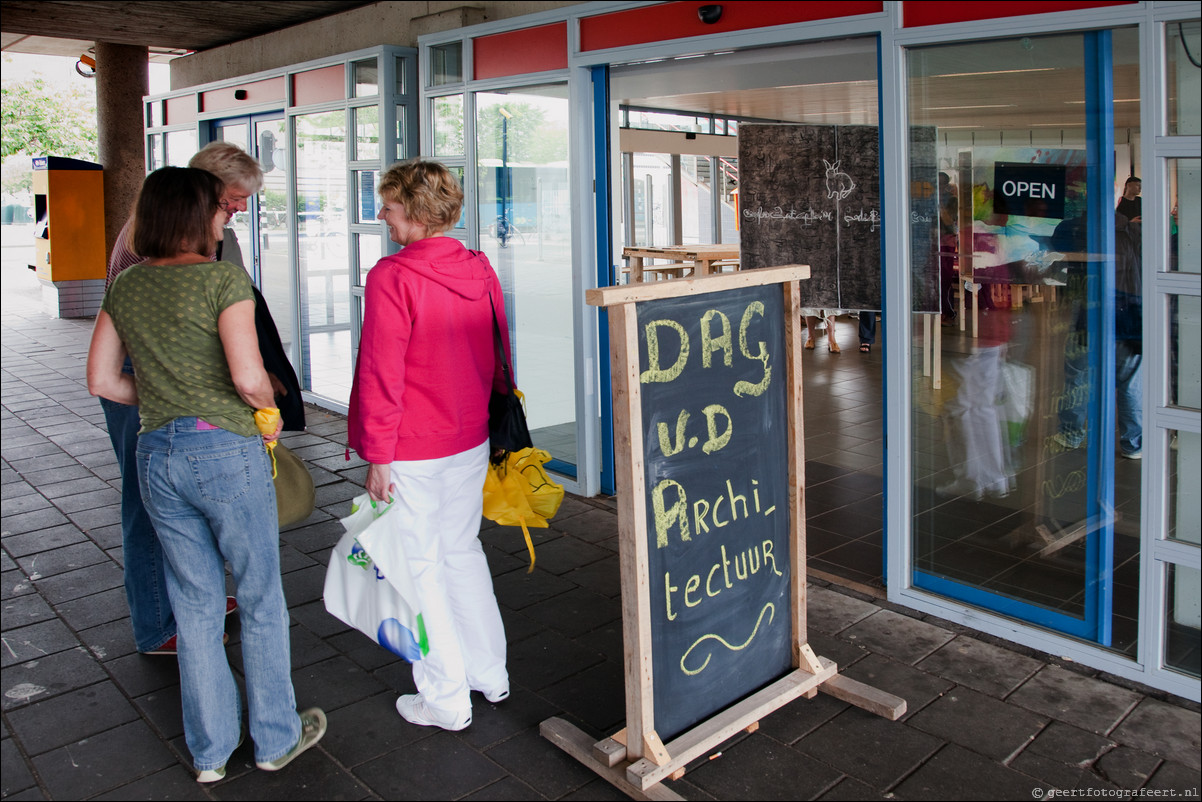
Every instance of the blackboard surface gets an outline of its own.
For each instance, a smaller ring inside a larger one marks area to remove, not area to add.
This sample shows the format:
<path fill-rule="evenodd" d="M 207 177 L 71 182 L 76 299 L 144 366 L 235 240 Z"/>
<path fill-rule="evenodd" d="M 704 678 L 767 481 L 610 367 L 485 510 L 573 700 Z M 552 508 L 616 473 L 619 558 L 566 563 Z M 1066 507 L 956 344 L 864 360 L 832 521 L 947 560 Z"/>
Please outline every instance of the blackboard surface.
<path fill-rule="evenodd" d="M 789 545 L 787 364 L 783 328 L 783 302 L 780 284 L 641 302 L 637 306 L 639 373 L 644 451 L 655 731 L 665 741 L 789 672 L 792 668 Z"/>
<path fill-rule="evenodd" d="M 909 145 L 910 175 L 910 240 L 912 312 L 935 314 L 941 311 L 939 256 L 939 186 L 935 144 L 936 128 L 928 127 L 911 127 Z"/>
<path fill-rule="evenodd" d="M 876 126 L 743 125 L 739 128 L 740 209 L 741 223 L 740 257 L 742 269 L 801 263 L 811 265 L 811 279 L 801 283 L 802 305 L 833 309 L 881 310 L 881 234 L 878 133 Z"/>

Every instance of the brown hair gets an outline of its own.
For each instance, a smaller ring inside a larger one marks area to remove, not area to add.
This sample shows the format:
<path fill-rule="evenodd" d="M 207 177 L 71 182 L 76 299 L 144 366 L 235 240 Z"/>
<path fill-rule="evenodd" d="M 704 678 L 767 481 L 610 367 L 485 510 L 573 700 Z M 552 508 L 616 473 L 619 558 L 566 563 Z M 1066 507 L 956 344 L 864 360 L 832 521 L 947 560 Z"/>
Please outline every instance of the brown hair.
<path fill-rule="evenodd" d="M 378 189 L 379 195 L 387 201 L 401 204 L 408 219 L 426 227 L 431 235 L 444 232 L 452 228 L 459 219 L 463 204 L 464 193 L 457 179 L 445 166 L 437 162 L 415 159 L 395 164 L 383 174 Z"/>
<path fill-rule="evenodd" d="M 213 237 L 213 223 L 224 187 L 217 177 L 207 171 L 195 168 L 165 167 L 151 173 L 145 180 L 135 205 L 132 242 L 134 252 L 144 258 L 169 258 L 182 253 L 194 253 L 207 257 L 212 255 L 216 247 Z"/>

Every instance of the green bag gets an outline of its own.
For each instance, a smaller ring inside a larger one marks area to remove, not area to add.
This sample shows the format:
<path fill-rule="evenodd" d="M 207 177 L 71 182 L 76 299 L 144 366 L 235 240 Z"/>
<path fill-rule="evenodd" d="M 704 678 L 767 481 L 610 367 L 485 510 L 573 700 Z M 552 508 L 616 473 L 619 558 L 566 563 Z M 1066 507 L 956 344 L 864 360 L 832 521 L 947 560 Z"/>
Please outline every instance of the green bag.
<path fill-rule="evenodd" d="M 303 521 L 311 515 L 315 507 L 315 487 L 314 482 L 304 462 L 285 446 L 277 441 L 272 451 L 274 459 L 275 473 L 274 481 L 277 501 L 278 523 L 281 528 Z"/>

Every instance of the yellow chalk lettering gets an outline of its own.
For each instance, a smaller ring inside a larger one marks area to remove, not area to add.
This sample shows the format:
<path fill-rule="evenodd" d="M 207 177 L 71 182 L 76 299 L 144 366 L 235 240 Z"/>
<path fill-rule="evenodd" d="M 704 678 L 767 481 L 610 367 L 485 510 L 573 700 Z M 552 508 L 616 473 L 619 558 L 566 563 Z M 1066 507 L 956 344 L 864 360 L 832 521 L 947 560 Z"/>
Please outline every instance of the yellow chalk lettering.
<path fill-rule="evenodd" d="M 761 510 L 757 484 L 758 486 L 758 480 L 752 480 L 753 490 L 753 495 L 755 510 L 758 514 Z"/>
<path fill-rule="evenodd" d="M 711 568 L 706 580 L 706 592 L 708 596 L 713 597 L 718 595 L 721 591 L 721 587 L 716 591 L 712 589 L 712 580 L 714 575 L 721 566 L 716 562 Z"/>
<path fill-rule="evenodd" d="M 678 524 L 681 541 L 689 541 L 691 537 L 689 529 L 687 513 L 687 498 L 684 488 L 676 481 L 669 479 L 665 479 L 655 486 L 652 496 L 653 508 L 657 537 L 656 544 L 658 549 L 668 546 L 668 533 L 673 526 Z M 664 495 L 668 488 L 674 488 L 678 495 L 677 500 L 669 507 L 665 507 Z"/>
<path fill-rule="evenodd" d="M 725 584 L 727 588 L 733 587 L 730 579 L 729 570 L 730 562 L 726 554 L 725 544 L 721 545 L 721 550 L 724 578 Z"/>
<path fill-rule="evenodd" d="M 746 496 L 741 494 L 738 495 L 734 494 L 731 481 L 728 479 L 726 483 L 729 498 L 732 510 L 732 518 L 737 519 L 738 515 L 738 511 L 736 507 L 736 503 L 741 503 L 743 510 L 743 516 L 748 518 L 748 512 Z"/>
<path fill-rule="evenodd" d="M 701 499 L 694 503 L 694 523 L 696 531 L 700 534 L 709 532 L 709 527 L 704 519 L 709 510 L 710 506 L 707 500 Z"/>
<path fill-rule="evenodd" d="M 684 600 L 687 607 L 693 607 L 701 603 L 702 599 L 690 600 L 690 593 L 696 591 L 700 586 L 700 576 L 695 574 L 687 580 L 684 595 Z"/>
<path fill-rule="evenodd" d="M 729 519 L 725 521 L 720 521 L 718 517 L 718 509 L 725 499 L 722 495 L 714 499 L 713 511 L 711 518 L 715 527 L 724 527 L 730 523 Z"/>
<path fill-rule="evenodd" d="M 722 349 L 724 364 L 728 367 L 732 365 L 732 336 L 730 324 L 728 317 L 718 310 L 708 310 L 701 318 L 702 357 L 703 367 L 708 368 L 712 366 L 712 351 Z M 714 338 L 711 334 L 712 321 L 716 317 L 720 319 L 723 331 L 722 335 Z"/>
<path fill-rule="evenodd" d="M 772 564 L 772 571 L 778 576 L 783 576 L 783 574 L 777 567 L 773 551 L 773 544 L 771 540 L 764 540 L 762 544 L 762 548 L 764 559 L 764 564 L 766 568 L 770 560 Z"/>
<path fill-rule="evenodd" d="M 751 575 L 757 573 L 760 567 L 760 550 L 754 548 L 748 550 L 749 558 L 749 569 Z"/>
<path fill-rule="evenodd" d="M 728 444 L 732 436 L 733 424 L 730 415 L 722 405 L 712 404 L 704 408 L 703 412 L 706 417 L 708 438 L 702 449 L 704 453 L 709 454 L 722 448 Z M 721 414 L 726 420 L 726 427 L 724 433 L 718 434 L 715 416 Z"/>
<path fill-rule="evenodd" d="M 659 422 L 657 426 L 659 442 L 662 453 L 666 456 L 671 456 L 683 450 L 685 443 L 685 430 L 689 415 L 687 411 L 682 410 L 678 417 L 676 427 L 676 442 L 674 447 L 669 438 L 669 430 L 666 422 Z"/>
<path fill-rule="evenodd" d="M 687 332 L 678 322 L 671 320 L 658 320 L 648 322 L 645 327 L 649 368 L 640 374 L 640 383 L 664 383 L 672 381 L 682 373 L 687 362 L 689 351 L 689 340 Z M 675 363 L 666 369 L 660 368 L 660 352 L 658 331 L 660 327 L 667 327 L 676 331 L 680 339 L 680 352 Z"/>
<path fill-rule="evenodd" d="M 674 620 L 677 614 L 672 611 L 672 592 L 679 589 L 670 583 L 670 572 L 665 572 L 665 585 L 666 607 L 667 620 Z"/>
<path fill-rule="evenodd" d="M 769 358 L 767 346 L 764 341 L 759 341 L 759 352 L 756 356 L 749 352 L 748 343 L 748 330 L 753 314 L 764 315 L 764 305 L 758 301 L 753 301 L 746 309 L 741 320 L 739 332 L 739 339 L 740 351 L 744 357 L 762 362 L 764 366 L 764 372 L 761 381 L 755 384 L 741 380 L 734 385 L 734 393 L 738 396 L 759 396 L 767 389 L 771 380 L 771 368 L 768 364 Z"/>
<path fill-rule="evenodd" d="M 748 571 L 747 556 L 747 552 L 742 552 L 735 555 L 734 563 L 736 578 L 740 580 L 746 580 L 749 576 Z M 740 567 L 740 558 L 742 558 L 742 567 Z"/>

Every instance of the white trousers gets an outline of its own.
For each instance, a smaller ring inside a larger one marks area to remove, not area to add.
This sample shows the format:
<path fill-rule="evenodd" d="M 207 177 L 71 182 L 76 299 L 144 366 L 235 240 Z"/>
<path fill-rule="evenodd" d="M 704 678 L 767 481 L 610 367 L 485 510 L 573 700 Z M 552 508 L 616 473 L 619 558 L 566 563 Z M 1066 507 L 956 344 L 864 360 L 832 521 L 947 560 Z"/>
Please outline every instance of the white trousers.
<path fill-rule="evenodd" d="M 449 714 L 471 710 L 470 690 L 495 691 L 509 688 L 506 666 L 506 640 L 489 569 L 479 538 L 484 482 L 487 470 L 488 443 L 442 459 L 391 462 L 390 472 L 399 509 L 391 516 L 410 563 L 429 640 L 430 654 L 413 664 L 413 676 L 419 692 L 432 710 Z"/>

